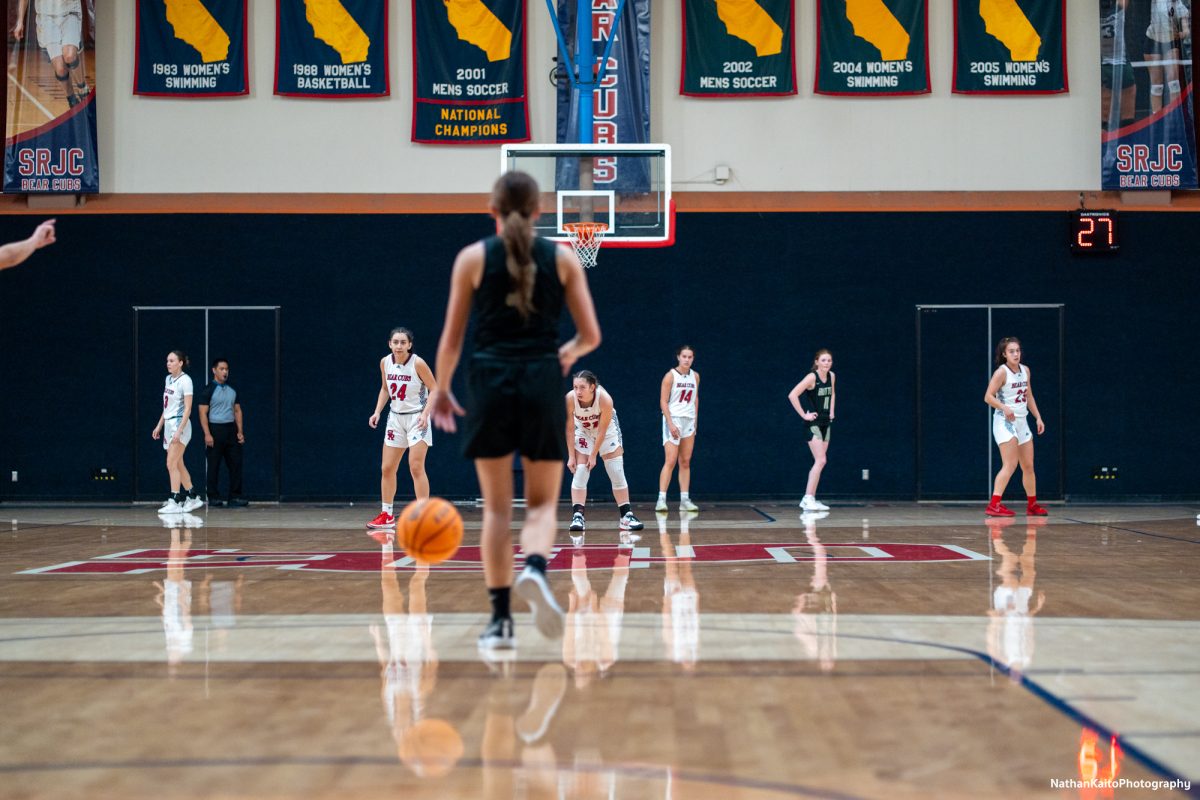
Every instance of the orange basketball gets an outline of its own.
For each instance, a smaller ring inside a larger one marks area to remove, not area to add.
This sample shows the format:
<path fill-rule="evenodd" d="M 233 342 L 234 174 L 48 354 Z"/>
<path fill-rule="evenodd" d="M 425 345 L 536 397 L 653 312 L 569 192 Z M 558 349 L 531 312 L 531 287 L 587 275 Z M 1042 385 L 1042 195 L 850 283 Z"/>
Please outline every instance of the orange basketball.
<path fill-rule="evenodd" d="M 405 732 L 398 745 L 398 754 L 402 762 L 412 769 L 415 774 L 422 777 L 442 777 L 452 770 L 464 753 L 464 743 L 457 730 L 446 721 L 439 719 L 426 719 L 417 722 Z"/>
<path fill-rule="evenodd" d="M 445 560 L 456 552 L 461 543 L 463 534 L 463 524 L 461 516 L 451 503 L 441 498 L 433 497 L 426 500 L 414 501 L 403 510 L 398 522 L 398 536 L 407 554 L 419 562 L 435 564 Z"/>

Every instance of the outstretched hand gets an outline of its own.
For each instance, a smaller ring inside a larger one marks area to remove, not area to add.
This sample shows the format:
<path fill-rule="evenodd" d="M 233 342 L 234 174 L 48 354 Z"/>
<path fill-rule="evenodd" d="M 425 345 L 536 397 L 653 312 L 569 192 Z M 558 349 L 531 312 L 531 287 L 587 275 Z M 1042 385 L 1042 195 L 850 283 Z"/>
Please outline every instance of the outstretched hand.
<path fill-rule="evenodd" d="M 456 417 L 465 416 L 466 412 L 458 402 L 451 391 L 444 389 L 437 389 L 431 395 L 429 399 L 430 416 L 435 427 L 443 432 L 454 433 L 457 429 Z"/>

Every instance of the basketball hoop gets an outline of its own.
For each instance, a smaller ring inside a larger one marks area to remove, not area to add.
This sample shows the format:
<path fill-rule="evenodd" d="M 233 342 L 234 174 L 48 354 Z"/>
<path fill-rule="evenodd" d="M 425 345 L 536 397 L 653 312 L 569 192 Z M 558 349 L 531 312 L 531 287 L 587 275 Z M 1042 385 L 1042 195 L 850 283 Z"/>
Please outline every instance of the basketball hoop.
<path fill-rule="evenodd" d="M 596 266 L 598 253 L 604 236 L 610 228 L 606 223 L 596 222 L 571 222 L 561 225 L 567 234 L 581 264 L 585 268 L 590 268 Z"/>

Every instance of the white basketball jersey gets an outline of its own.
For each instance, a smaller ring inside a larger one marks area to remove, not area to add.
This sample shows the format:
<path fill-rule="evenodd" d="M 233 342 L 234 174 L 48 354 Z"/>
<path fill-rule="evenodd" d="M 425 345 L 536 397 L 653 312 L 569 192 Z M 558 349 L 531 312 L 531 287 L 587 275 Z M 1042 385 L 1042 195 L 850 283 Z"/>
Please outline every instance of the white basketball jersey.
<path fill-rule="evenodd" d="M 173 378 L 169 373 L 166 377 L 163 399 L 163 418 L 167 420 L 175 420 L 182 419 L 184 410 L 184 397 L 193 395 L 193 384 L 191 378 L 184 372 L 177 378 Z"/>
<path fill-rule="evenodd" d="M 691 370 L 685 375 L 672 368 L 672 385 L 668 407 L 671 417 L 692 418 L 696 417 L 698 383 L 695 372 Z"/>
<path fill-rule="evenodd" d="M 81 15 L 82 11 L 81 4 L 81 0 L 35 0 L 35 7 L 36 13 L 42 16 L 65 16 L 69 14 Z"/>
<path fill-rule="evenodd" d="M 387 386 L 390 398 L 390 410 L 394 413 L 408 414 L 420 411 L 424 408 L 426 397 L 426 388 L 415 370 L 416 356 L 411 352 L 405 364 L 396 364 L 393 356 L 389 354 L 382 360 L 385 366 Z"/>
<path fill-rule="evenodd" d="M 1027 368 L 1023 365 L 1019 366 L 1021 370 L 1018 374 L 1010 371 L 1005 363 L 1003 366 L 1007 378 L 999 390 L 998 397 L 1001 403 L 1010 409 L 1016 417 L 1025 417 L 1028 413 L 1026 402 L 1026 395 L 1029 385 Z M 997 409 L 996 414 L 1002 413 Z"/>
<path fill-rule="evenodd" d="M 596 439 L 598 432 L 601 414 L 600 403 L 600 394 L 601 388 L 598 385 L 591 405 L 586 407 L 580 405 L 577 397 L 572 393 L 576 438 L 582 436 L 592 440 Z M 612 419 L 609 426 L 610 431 L 618 425 L 616 413 L 614 406 Z"/>

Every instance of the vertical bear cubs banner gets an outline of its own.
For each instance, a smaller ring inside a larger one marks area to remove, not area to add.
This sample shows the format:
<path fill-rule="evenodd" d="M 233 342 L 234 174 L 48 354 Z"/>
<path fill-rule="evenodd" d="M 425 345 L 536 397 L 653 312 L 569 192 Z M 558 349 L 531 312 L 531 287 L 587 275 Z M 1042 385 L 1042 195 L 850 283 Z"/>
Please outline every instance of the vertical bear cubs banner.
<path fill-rule="evenodd" d="M 1102 171 L 1100 184 L 1104 190 L 1160 190 L 1198 188 L 1195 120 L 1193 112 L 1192 59 L 1192 9 L 1190 0 L 1100 0 L 1099 29 L 1100 38 L 1101 102 L 1100 115 Z"/>
<path fill-rule="evenodd" d="M 928 0 L 818 0 L 818 30 L 815 93 L 854 96 L 927 94 L 930 90 L 928 59 Z"/>
<path fill-rule="evenodd" d="M 96 136 L 96 108 L 93 0 L 29 0 L 8 3 L 10 32 L 3 192 L 31 194 L 79 194 L 100 192 Z"/>
<path fill-rule="evenodd" d="M 412 142 L 439 144 L 485 144 L 529 141 L 525 67 L 525 0 L 413 0 L 414 104 Z"/>
<path fill-rule="evenodd" d="M 275 95 L 340 98 L 383 96 L 389 94 L 388 71 L 387 0 L 276 0 L 277 35 Z"/>
<path fill-rule="evenodd" d="M 1061 93 L 1068 91 L 1065 38 L 1065 0 L 955 0 L 955 61 L 953 91 L 957 93 L 980 94 L 1038 94 Z"/>
<path fill-rule="evenodd" d="M 137 20 L 134 95 L 189 97 L 245 95 L 249 92 L 246 39 L 247 0 L 137 0 Z"/>
<path fill-rule="evenodd" d="M 795 29 L 794 0 L 683 0 L 683 63 L 680 94 L 704 97 L 771 96 L 796 94 L 795 61 Z"/>

